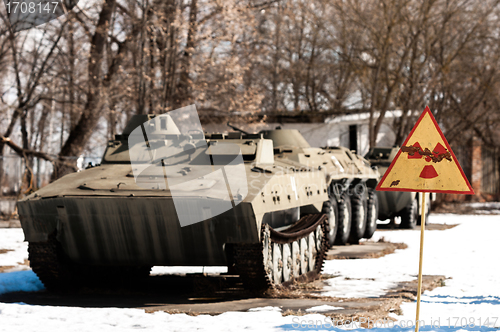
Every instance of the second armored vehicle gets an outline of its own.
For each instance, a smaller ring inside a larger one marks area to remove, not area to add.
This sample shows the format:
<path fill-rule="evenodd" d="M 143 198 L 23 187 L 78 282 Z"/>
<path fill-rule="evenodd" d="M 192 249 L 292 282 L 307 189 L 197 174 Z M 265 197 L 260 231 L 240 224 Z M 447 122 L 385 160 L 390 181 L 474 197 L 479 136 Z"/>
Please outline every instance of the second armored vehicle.
<path fill-rule="evenodd" d="M 329 231 L 327 235 L 330 245 L 337 244 L 358 243 L 361 238 L 371 238 L 376 229 L 376 223 L 378 216 L 378 204 L 374 189 L 378 183 L 379 175 L 376 170 L 372 169 L 368 161 L 362 157 L 344 147 L 325 147 L 321 148 L 311 147 L 298 130 L 288 129 L 276 129 L 261 132 L 264 138 L 272 139 L 274 147 L 274 154 L 277 161 L 304 164 L 314 169 L 321 170 L 325 175 L 330 200 L 324 204 L 323 210 L 329 217 Z"/>
<path fill-rule="evenodd" d="M 421 193 L 393 191 L 377 191 L 379 206 L 379 219 L 382 220 L 392 219 L 399 216 L 401 219 L 400 228 L 412 229 L 418 224 L 420 224 L 420 215 L 421 211 L 420 204 L 422 200 Z M 365 157 L 369 160 L 372 165 L 377 166 L 381 176 L 386 172 L 399 150 L 399 147 L 377 147 L 370 150 Z M 430 211 L 431 199 L 426 199 L 427 205 L 425 210 L 427 216 Z"/>

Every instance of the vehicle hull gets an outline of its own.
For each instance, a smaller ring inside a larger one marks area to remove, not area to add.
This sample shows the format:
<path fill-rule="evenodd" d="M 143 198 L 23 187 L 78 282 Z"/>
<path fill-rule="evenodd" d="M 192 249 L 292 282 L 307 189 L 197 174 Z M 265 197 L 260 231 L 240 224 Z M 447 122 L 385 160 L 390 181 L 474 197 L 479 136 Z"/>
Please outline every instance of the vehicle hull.
<path fill-rule="evenodd" d="M 250 243 L 259 241 L 257 222 L 251 203 L 243 203 L 213 218 L 185 227 L 180 226 L 172 199 L 161 197 L 131 197 L 125 200 L 121 197 L 81 197 L 51 198 L 27 203 L 19 202 L 18 207 L 27 242 L 45 242 L 50 234 L 57 232 L 57 238 L 67 256 L 73 261 L 84 264 L 129 266 L 140 265 L 226 265 L 225 244 L 230 243 Z M 204 203 L 203 199 L 187 197 L 186 202 L 195 208 Z M 212 206 L 217 203 L 211 200 Z"/>

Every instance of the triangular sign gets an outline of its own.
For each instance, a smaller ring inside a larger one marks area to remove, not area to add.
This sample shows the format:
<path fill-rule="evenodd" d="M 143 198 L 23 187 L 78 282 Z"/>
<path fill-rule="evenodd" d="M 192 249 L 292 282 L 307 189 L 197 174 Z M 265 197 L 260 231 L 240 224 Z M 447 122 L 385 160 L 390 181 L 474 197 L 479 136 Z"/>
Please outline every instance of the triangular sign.
<path fill-rule="evenodd" d="M 386 172 L 377 186 L 376 190 L 383 191 L 435 192 L 440 193 L 469 194 L 475 194 L 448 143 L 428 107 L 424 111 L 413 128 Z"/>

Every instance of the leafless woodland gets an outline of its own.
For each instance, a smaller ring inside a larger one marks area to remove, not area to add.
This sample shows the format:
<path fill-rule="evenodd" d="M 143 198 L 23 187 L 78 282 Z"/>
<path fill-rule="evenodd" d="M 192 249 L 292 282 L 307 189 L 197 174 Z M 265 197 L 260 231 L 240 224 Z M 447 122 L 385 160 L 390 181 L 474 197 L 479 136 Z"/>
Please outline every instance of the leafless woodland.
<path fill-rule="evenodd" d="M 489 147 L 496 148 L 500 145 L 500 40 L 499 0 L 269 0 L 82 0 L 68 15 L 33 29 L 17 32 L 9 23 L 4 6 L 0 4 L 0 152 L 5 156 L 13 153 L 24 159 L 23 192 L 34 190 L 33 171 L 40 159 L 53 165 L 53 179 L 75 170 L 77 156 L 92 154 L 122 128 L 132 114 L 161 113 L 194 103 L 201 114 L 239 115 L 261 113 L 337 114 L 360 111 L 370 112 L 370 145 L 374 145 L 386 110 L 403 110 L 403 117 L 396 123 L 397 143 L 401 143 L 413 125 L 416 115 L 428 104 L 453 145 L 477 136 Z M 6 176 L 1 158 L 0 178 Z"/>

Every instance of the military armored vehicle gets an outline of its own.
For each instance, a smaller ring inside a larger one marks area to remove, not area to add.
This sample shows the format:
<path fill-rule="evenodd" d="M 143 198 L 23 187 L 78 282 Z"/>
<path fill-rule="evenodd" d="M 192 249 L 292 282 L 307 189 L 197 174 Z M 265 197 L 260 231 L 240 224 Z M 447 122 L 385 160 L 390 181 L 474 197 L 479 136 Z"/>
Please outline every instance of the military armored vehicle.
<path fill-rule="evenodd" d="M 290 129 L 276 129 L 260 131 L 264 138 L 273 140 L 275 160 L 282 162 L 305 164 L 312 168 L 324 172 L 328 188 L 329 198 L 323 207 L 323 213 L 328 214 L 329 226 L 327 237 L 330 245 L 337 244 L 342 245 L 348 242 L 356 244 L 363 238 L 371 238 L 376 229 L 378 214 L 378 204 L 374 189 L 378 183 L 379 175 L 377 171 L 373 169 L 367 160 L 344 147 L 311 147 L 298 130 Z"/>
<path fill-rule="evenodd" d="M 420 203 L 422 200 L 421 194 L 414 192 L 378 191 L 377 191 L 376 194 L 378 198 L 379 206 L 379 219 L 382 220 L 392 219 L 399 216 L 401 219 L 400 228 L 411 229 L 420 224 L 421 216 L 421 208 Z M 399 151 L 399 147 L 377 147 L 371 149 L 364 158 L 369 160 L 371 164 L 377 167 L 382 177 Z M 426 217 L 429 213 L 431 204 L 431 198 L 426 199 Z"/>
<path fill-rule="evenodd" d="M 100 165 L 61 178 L 19 201 L 18 208 L 25 238 L 29 243 L 30 266 L 49 290 L 59 290 L 126 278 L 147 277 L 152 266 L 227 266 L 230 273 L 238 273 L 248 287 L 261 289 L 300 278 L 317 276 L 321 270 L 328 245 L 326 234 L 331 235 L 328 220 L 336 203 L 329 195 L 328 186 L 336 180 L 334 173 L 327 179 L 323 168 L 351 167 L 334 156 L 346 152 L 354 168 L 360 167 L 361 159 L 342 150 L 302 148 L 295 161 L 286 157 L 294 147 L 273 146 L 272 133 L 247 134 L 239 133 L 205 135 L 198 130 L 181 129 L 169 113 L 161 115 L 138 115 L 133 117 L 122 133 L 109 141 Z M 323 159 L 308 165 L 304 158 L 316 159 L 313 153 Z M 340 181 L 346 186 L 353 181 Z"/>

